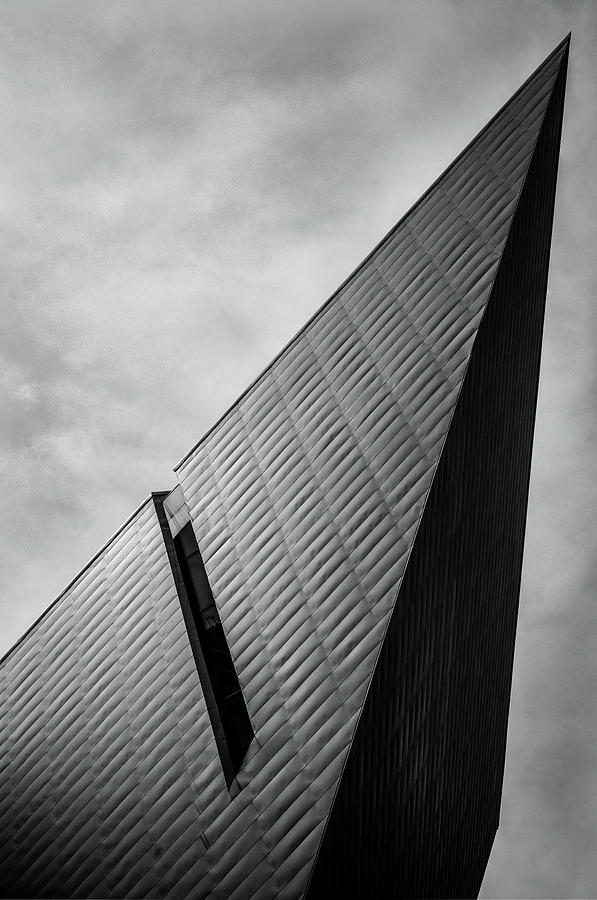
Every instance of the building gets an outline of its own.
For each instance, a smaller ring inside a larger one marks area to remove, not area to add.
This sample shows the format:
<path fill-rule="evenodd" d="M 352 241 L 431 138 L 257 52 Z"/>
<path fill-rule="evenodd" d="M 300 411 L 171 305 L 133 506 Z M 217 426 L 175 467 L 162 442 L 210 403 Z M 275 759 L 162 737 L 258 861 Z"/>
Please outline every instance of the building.
<path fill-rule="evenodd" d="M 566 38 L 245 393 L 176 467 L 177 487 L 150 496 L 1 661 L 2 751 L 0 880 L 3 896 L 294 898 L 477 895 L 498 824 L 546 286 L 568 50 Z"/>

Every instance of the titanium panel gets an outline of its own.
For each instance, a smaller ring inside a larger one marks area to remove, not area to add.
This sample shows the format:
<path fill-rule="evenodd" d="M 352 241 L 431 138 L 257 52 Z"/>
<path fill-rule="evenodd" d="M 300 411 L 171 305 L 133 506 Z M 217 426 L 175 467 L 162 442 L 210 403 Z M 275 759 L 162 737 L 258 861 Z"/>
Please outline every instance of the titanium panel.
<path fill-rule="evenodd" d="M 398 598 L 341 781 L 307 894 L 309 898 L 477 897 L 499 820 L 509 703 L 548 266 L 566 73 L 564 65 L 558 78 L 471 360 Z"/>
<path fill-rule="evenodd" d="M 216 747 L 203 721 L 208 718 L 152 498 L 149 499 L 4 660 L 0 670 L 2 697 L 2 770 L 0 800 L 0 887 L 3 896 L 123 896 L 166 891 L 181 869 L 187 870 L 204 852 L 193 772 L 199 753 L 208 768 Z"/>
<path fill-rule="evenodd" d="M 218 861 L 199 889 L 223 897 L 233 884 L 248 897 L 244 878 L 256 878 L 255 864 L 262 869 L 258 896 L 297 896 L 305 890 L 309 864 L 317 851 L 404 573 L 479 326 L 492 287 L 548 103 L 567 49 L 561 45 L 525 86 L 185 460 L 177 471 L 257 737 L 239 778 L 253 797 L 254 811 L 244 843 L 247 851 L 261 836 L 267 855 L 239 861 L 234 876 Z M 234 840 L 228 822 L 211 828 L 212 845 L 222 856 Z"/>

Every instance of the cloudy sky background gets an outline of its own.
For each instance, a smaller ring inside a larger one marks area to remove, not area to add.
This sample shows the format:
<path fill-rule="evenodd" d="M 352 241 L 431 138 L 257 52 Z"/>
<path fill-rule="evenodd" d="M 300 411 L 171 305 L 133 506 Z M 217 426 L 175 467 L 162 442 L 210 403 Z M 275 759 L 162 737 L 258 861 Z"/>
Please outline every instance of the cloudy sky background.
<path fill-rule="evenodd" d="M 579 0 L 374 2 L 181 2 L 39 2 L 4 0 L 0 12 L 0 207 L 2 294 L 0 341 L 0 504 L 0 652 L 4 652 L 150 491 L 174 486 L 173 466 L 571 28 L 573 35 L 544 346 L 502 819 L 483 889 L 483 897 L 580 897 L 597 895 L 597 671 L 594 543 L 597 527 L 595 440 L 595 200 L 597 3 Z"/>

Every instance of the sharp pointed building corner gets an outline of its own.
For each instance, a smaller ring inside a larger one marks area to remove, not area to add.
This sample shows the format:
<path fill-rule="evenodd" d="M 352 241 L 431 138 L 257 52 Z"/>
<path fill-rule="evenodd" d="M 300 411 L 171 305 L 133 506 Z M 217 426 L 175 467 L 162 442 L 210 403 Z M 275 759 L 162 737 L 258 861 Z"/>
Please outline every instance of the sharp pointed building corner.
<path fill-rule="evenodd" d="M 569 39 L 563 41 L 254 383 L 176 467 L 176 489 L 150 496 L 0 663 L 3 757 L 0 802 L 2 896 L 231 898 L 472 897 L 478 893 L 498 825 L 541 344 Z"/>

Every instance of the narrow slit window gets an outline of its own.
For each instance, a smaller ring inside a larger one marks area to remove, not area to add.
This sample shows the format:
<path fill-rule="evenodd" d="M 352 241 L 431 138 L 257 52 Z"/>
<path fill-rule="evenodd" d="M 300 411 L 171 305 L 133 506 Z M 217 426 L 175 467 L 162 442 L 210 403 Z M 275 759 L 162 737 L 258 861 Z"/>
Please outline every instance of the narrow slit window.
<path fill-rule="evenodd" d="M 171 543 L 170 556 L 186 626 L 206 701 L 227 784 L 230 786 L 242 763 L 254 734 L 238 678 L 193 529 L 189 521 L 172 539 L 163 509 L 159 511 L 166 544 Z"/>

